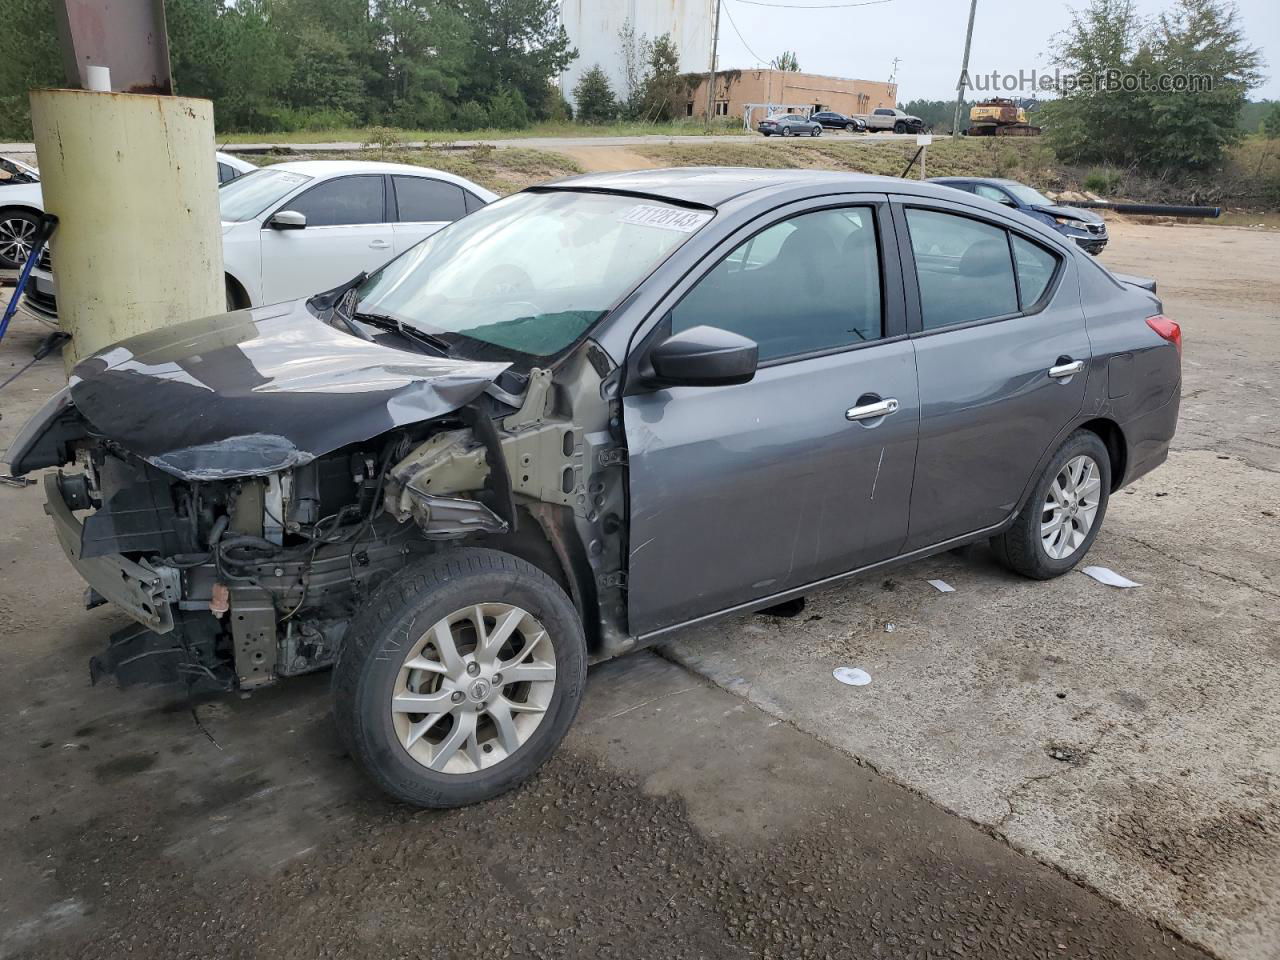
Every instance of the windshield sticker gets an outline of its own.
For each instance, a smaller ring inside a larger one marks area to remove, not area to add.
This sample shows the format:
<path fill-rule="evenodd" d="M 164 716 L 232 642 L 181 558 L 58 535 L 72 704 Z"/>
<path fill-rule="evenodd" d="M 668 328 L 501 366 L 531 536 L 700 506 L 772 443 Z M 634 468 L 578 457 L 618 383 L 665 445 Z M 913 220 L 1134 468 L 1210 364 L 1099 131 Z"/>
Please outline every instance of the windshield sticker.
<path fill-rule="evenodd" d="M 620 218 L 620 222 L 686 233 L 693 233 L 712 218 L 711 212 L 691 211 L 653 205 L 638 204 L 623 212 Z"/>

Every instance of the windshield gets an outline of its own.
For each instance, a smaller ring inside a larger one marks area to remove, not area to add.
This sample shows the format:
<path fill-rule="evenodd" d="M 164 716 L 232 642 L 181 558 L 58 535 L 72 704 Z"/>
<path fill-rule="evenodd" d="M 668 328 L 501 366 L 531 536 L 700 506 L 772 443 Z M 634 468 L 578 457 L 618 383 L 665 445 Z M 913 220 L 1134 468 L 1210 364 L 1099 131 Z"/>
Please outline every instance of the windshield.
<path fill-rule="evenodd" d="M 359 288 L 357 313 L 387 316 L 428 333 L 459 335 L 533 357 L 551 356 L 572 344 L 677 248 L 714 216 L 711 211 L 686 209 L 659 201 L 603 194 L 553 191 L 520 193 L 481 209 L 430 237 L 371 277 Z"/>
<path fill-rule="evenodd" d="M 1021 184 L 1011 183 L 1003 183 L 1003 187 L 1023 204 L 1030 205 L 1041 205 L 1052 206 L 1053 202 L 1033 188 Z"/>
<path fill-rule="evenodd" d="M 254 218 L 269 206 L 313 178 L 294 172 L 270 168 L 263 168 L 248 173 L 222 185 L 219 190 L 220 217 L 223 222 L 240 222 Z"/>

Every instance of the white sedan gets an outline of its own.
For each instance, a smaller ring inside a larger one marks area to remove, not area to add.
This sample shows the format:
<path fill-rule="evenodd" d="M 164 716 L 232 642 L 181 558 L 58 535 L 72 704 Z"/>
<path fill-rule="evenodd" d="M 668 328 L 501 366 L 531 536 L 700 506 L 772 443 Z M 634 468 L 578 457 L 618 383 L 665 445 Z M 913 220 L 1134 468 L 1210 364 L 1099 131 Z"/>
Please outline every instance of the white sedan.
<path fill-rule="evenodd" d="M 0 268 L 20 269 L 29 255 L 39 218 L 44 208 L 39 175 L 36 169 L 13 159 L 0 157 Z M 219 152 L 215 154 L 219 185 L 224 184 L 258 168 L 254 165 L 235 156 Z"/>
<path fill-rule="evenodd" d="M 497 198 L 495 194 L 464 178 L 430 168 L 402 164 L 360 161 L 292 161 L 261 168 L 223 185 L 219 191 L 222 226 L 227 309 L 235 309 L 303 297 L 337 286 L 364 271 L 371 272 L 444 226 Z M 56 319 L 56 301 L 49 267 L 43 262 L 34 272 L 23 303 L 39 319 Z"/>
<path fill-rule="evenodd" d="M 267 166 L 220 189 L 224 261 L 229 309 L 302 297 L 337 286 L 363 271 L 371 272 L 441 228 L 495 199 L 496 195 L 469 180 L 434 169 L 401 164 L 358 161 L 296 161 Z"/>

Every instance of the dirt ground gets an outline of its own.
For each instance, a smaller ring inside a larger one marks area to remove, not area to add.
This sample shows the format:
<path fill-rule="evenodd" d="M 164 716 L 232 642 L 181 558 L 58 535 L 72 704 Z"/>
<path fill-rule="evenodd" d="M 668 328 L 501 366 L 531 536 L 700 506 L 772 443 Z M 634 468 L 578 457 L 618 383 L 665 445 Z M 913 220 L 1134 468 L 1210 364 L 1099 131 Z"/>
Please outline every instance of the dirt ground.
<path fill-rule="evenodd" d="M 1017 581 L 997 571 L 981 549 L 939 558 L 817 596 L 798 619 L 743 618 L 682 637 L 659 656 L 643 653 L 593 670 L 583 713 L 560 755 L 526 787 L 482 807 L 444 813 L 417 813 L 383 801 L 341 754 L 328 717 L 327 677 L 305 678 L 252 696 L 190 703 L 171 692 L 90 687 L 85 662 L 121 617 L 107 608 L 83 611 L 81 586 L 52 540 L 36 488 L 0 487 L 0 902 L 0 958 L 197 957 L 1197 957 L 1273 960 L 1280 937 L 1280 762 L 1276 690 L 1280 649 L 1276 388 L 1279 237 L 1249 230 L 1116 225 L 1107 260 L 1118 268 L 1154 276 L 1187 335 L 1183 419 L 1171 463 L 1116 499 L 1092 558 L 1144 584 L 1122 593 L 1075 574 L 1045 585 Z M 47 358 L 0 393 L 0 448 L 62 379 L 59 362 Z M 44 329 L 18 320 L 0 347 L 0 379 L 27 360 Z M 841 687 L 830 675 L 842 663 L 870 670 L 869 687 Z M 938 595 L 924 580 L 944 577 L 957 592 Z"/>

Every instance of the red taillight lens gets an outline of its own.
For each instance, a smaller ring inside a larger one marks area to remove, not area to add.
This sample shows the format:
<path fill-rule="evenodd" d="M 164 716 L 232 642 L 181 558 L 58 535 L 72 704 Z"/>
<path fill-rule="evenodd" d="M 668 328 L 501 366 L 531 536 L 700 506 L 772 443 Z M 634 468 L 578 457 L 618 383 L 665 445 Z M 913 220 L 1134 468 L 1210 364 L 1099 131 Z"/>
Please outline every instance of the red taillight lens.
<path fill-rule="evenodd" d="M 1147 325 L 1162 338 L 1175 346 L 1180 356 L 1182 352 L 1182 336 L 1179 324 L 1164 315 L 1155 315 L 1145 319 Z"/>

